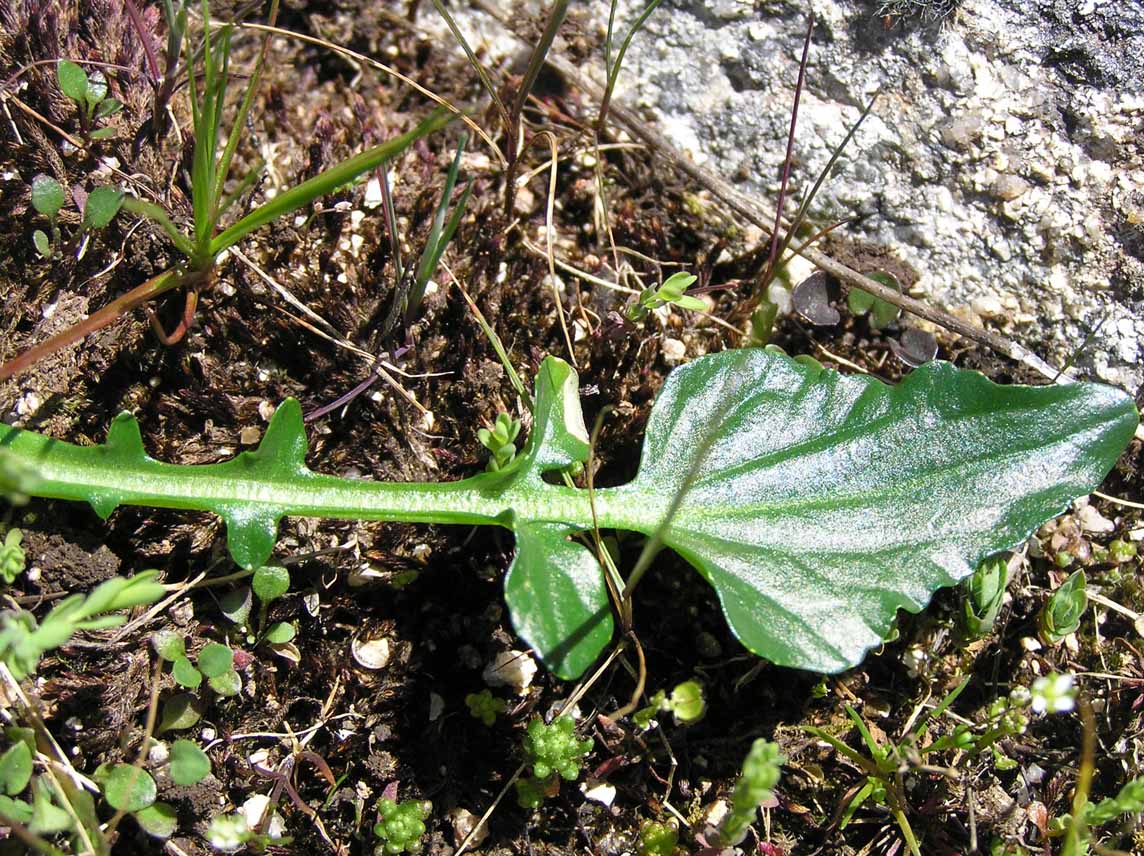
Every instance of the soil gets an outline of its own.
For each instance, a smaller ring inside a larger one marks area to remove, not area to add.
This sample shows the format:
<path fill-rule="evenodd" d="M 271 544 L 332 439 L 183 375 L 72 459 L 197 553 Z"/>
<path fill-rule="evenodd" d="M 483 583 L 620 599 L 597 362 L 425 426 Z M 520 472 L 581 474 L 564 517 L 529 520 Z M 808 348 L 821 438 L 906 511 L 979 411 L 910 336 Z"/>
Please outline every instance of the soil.
<path fill-rule="evenodd" d="M 30 690 L 49 729 L 79 771 L 136 759 L 156 679 L 162 704 L 179 691 L 168 670 L 157 672 L 148 639 L 158 629 L 178 630 L 192 649 L 226 639 L 238 650 L 244 690 L 229 700 L 204 692 L 201 722 L 190 732 L 209 748 L 213 774 L 194 787 L 179 787 L 154 763 L 160 797 L 178 810 L 178 832 L 163 846 L 125 819 L 114 834 L 114 853 L 208 853 L 204 832 L 212 817 L 276 787 L 264 771 L 288 765 L 301 805 L 281 789 L 276 803 L 294 843 L 269 848 L 278 853 L 371 853 L 376 801 L 386 789 L 432 803 L 424 852 L 453 854 L 463 834 L 456 811 L 484 812 L 517 769 L 524 726 L 574 689 L 542 671 L 522 694 L 493 690 L 510 704 L 490 728 L 468 714 L 464 697 L 485 688 L 484 665 L 520 645 L 504 609 L 500 580 L 512 554 L 511 535 L 486 528 L 294 521 L 282 526 L 275 559 L 290 565 L 292 585 L 267 618 L 297 624 L 296 657 L 249 644 L 220 610 L 228 587 L 195 586 L 155 615 L 138 609 L 125 629 L 83 633 L 43 660 Z M 650 732 L 603 715 L 626 704 L 633 690 L 630 650 L 593 684 L 578 707 L 594 744 L 587 780 L 617 789 L 609 806 L 567 782 L 537 812 L 519 808 L 511 792 L 493 814 L 480 852 L 491 854 L 635 853 L 641 822 L 683 816 L 682 848 L 696 853 L 708 808 L 729 796 L 753 738 L 774 739 L 788 759 L 777 794 L 741 848 L 763 854 L 906 853 L 886 808 L 867 803 L 844 825 L 841 812 L 866 778 L 856 766 L 803 729 L 819 725 L 862 749 L 844 706 L 854 706 L 878 739 L 899 738 L 916 710 L 973 676 L 952 712 L 971 721 L 1011 688 L 1055 669 L 1076 672 L 1098 706 L 1096 798 L 1114 793 L 1137 769 L 1144 664 L 1133 624 L 1118 612 L 1094 611 L 1065 645 L 1035 643 L 1039 608 L 1063 578 L 1046 528 L 1042 556 L 1023 561 L 993 633 L 968 644 L 957 636 L 961 595 L 945 590 L 922 615 L 902 617 L 894 640 L 843 676 L 823 677 L 761 663 L 731 636 L 710 588 L 682 560 L 664 553 L 637 593 L 634 630 L 646 654 L 649 691 L 697 677 L 707 690 L 708 714 L 688 728 L 664 715 Z M 257 441 L 274 404 L 291 395 L 313 412 L 365 379 L 369 361 L 321 332 L 398 363 L 404 395 L 383 383 L 310 425 L 309 467 L 320 472 L 395 481 L 460 479 L 483 469 L 487 456 L 475 433 L 503 410 L 526 415 L 487 335 L 442 269 L 409 328 L 383 329 L 394 299 L 394 261 L 380 208 L 366 208 L 360 183 L 254 235 L 224 259 L 185 339 L 170 348 L 157 342 L 139 309 L 0 386 L 3 418 L 74 443 L 100 442 L 117 411 L 134 412 L 151 456 L 180 464 L 224 460 Z M 182 90 L 170 101 L 174 122 L 154 133 L 145 54 L 120 2 L 81 0 L 74 7 L 3 0 L 0 69 L 5 81 L 29 63 L 72 55 L 116 64 L 110 92 L 126 106 L 106 122 L 116 136 L 74 150 L 59 133 L 81 134 L 74 107 L 57 90 L 51 64 L 31 67 L 10 92 L 40 118 L 7 103 L 0 143 L 1 359 L 11 359 L 178 261 L 159 231 L 122 214 L 106 229 L 81 238 L 75 204 L 62 214 L 63 253 L 45 261 L 30 238 L 45 223 L 30 207 L 30 179 L 47 172 L 71 190 L 124 181 L 160 200 L 178 223 L 188 220 L 189 108 Z M 572 331 L 587 424 L 612 407 L 597 442 L 598 484 L 619 484 L 633 476 L 651 400 L 684 347 L 687 358 L 742 344 L 742 336 L 698 313 L 673 312 L 634 326 L 619 315 L 633 297 L 598 285 L 623 258 L 630 284 L 656 282 L 679 266 L 700 274 L 714 316 L 744 328 L 752 306 L 750 282 L 767 257 L 668 165 L 633 146 L 601 152 L 615 256 L 592 224 L 596 204 L 591 125 L 597 107 L 558 79 L 542 78 L 526 113 L 526 134 L 555 133 L 561 157 L 554 203 L 557 257 L 587 275 L 562 274 L 561 308 Z M 239 161 L 266 160 L 265 175 L 239 204 L 247 207 L 417 123 L 432 104 L 399 81 L 315 45 L 275 38 Z M 1083 732 L 1077 717 L 1045 717 L 998 746 L 1010 769 L 989 754 L 942 758 L 955 772 L 908 771 L 909 818 L 926 854 L 985 852 L 993 840 L 1042 848 L 1037 818 L 1070 812 Z M 543 250 L 549 172 L 540 169 L 504 213 L 504 175 L 492 153 L 470 134 L 462 175 L 474 191 L 445 259 L 527 380 L 546 354 L 569 356 Z M 83 505 L 35 501 L 3 512 L 3 523 L 24 531 L 29 570 L 5 592 L 41 616 L 62 593 L 84 591 L 110 576 L 157 568 L 167 584 L 232 573 L 221 525 L 211 516 L 122 507 L 104 523 Z M 290 2 L 279 25 L 381 59 L 460 106 L 494 136 L 501 127 L 464 55 L 412 25 L 400 4 Z M 840 323 L 817 328 L 793 315 L 780 320 L 772 342 L 848 372 L 858 368 L 892 382 L 908 371 L 889 346 L 901 325 L 876 332 L 837 300 Z M 414 146 L 390 166 L 404 259 L 419 253 L 462 129 L 458 123 Z M 940 356 L 1004 382 L 1044 382 L 1003 358 L 936 330 Z M 1130 610 L 1144 610 L 1138 559 L 1121 565 L 1089 560 L 1089 584 Z M 891 270 L 907 290 L 914 276 L 888 248 L 849 243 L 842 228 L 825 249 L 862 271 Z M 1109 496 L 1141 499 L 1144 450 L 1137 439 L 1101 488 Z M 1099 548 L 1141 526 L 1139 510 L 1092 498 L 1115 531 L 1068 536 Z M 383 670 L 364 669 L 351 654 L 355 641 L 385 638 L 391 655 Z M 249 70 L 259 44 L 251 31 L 239 31 L 232 65 Z M 590 28 L 579 27 L 574 45 L 587 63 L 601 57 Z M 155 307 L 169 329 L 182 309 L 178 293 Z M 547 145 L 526 148 L 520 174 L 545 163 Z M 298 752 L 298 739 L 330 767 L 336 786 Z M 166 36 L 156 7 L 143 3 L 160 52 Z M 623 542 L 620 567 L 630 567 L 641 545 Z M 520 21 L 522 32 L 540 32 L 541 22 Z M 219 19 L 239 12 L 218 3 Z"/>

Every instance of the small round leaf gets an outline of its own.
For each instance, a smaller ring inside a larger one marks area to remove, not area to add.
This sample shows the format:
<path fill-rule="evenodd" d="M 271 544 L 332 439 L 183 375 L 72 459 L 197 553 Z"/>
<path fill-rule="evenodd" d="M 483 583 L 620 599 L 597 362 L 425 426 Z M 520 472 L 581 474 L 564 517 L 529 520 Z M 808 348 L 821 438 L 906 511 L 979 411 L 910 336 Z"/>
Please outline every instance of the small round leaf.
<path fill-rule="evenodd" d="M 31 196 L 32 204 L 36 211 L 46 216 L 50 219 L 55 217 L 64 204 L 65 195 L 62 187 L 56 179 L 45 174 L 39 174 L 33 178 L 31 189 Z"/>
<path fill-rule="evenodd" d="M 212 772 L 209 758 L 199 746 L 189 740 L 179 739 L 172 744 L 170 751 L 170 770 L 173 781 L 180 786 L 190 786 L 198 783 Z"/>
<path fill-rule="evenodd" d="M 219 695 L 224 697 L 228 697 L 236 695 L 241 691 L 241 678 L 235 670 L 231 669 L 221 674 L 210 678 L 208 682 L 211 688 Z"/>
<path fill-rule="evenodd" d="M 124 195 L 123 191 L 110 187 L 97 187 L 89 194 L 84 208 L 83 225 L 85 229 L 103 229 L 109 224 L 118 212 Z"/>
<path fill-rule="evenodd" d="M 39 254 L 44 258 L 48 258 L 52 255 L 52 250 L 49 238 L 43 231 L 38 229 L 33 232 L 33 244 Z"/>
<path fill-rule="evenodd" d="M 265 604 L 283 596 L 289 590 L 290 580 L 289 573 L 284 567 L 272 566 L 264 566 L 257 569 L 253 576 L 252 584 L 255 595 Z"/>
<path fill-rule="evenodd" d="M 236 625 L 244 625 L 248 622 L 252 604 L 251 589 L 247 586 L 243 586 L 226 593 L 220 597 L 219 602 L 220 609 L 225 617 Z"/>
<path fill-rule="evenodd" d="M 0 793 L 13 796 L 22 792 L 26 787 L 31 777 L 33 767 L 31 750 L 26 742 L 19 740 L 0 756 Z"/>
<path fill-rule="evenodd" d="M 296 636 L 296 630 L 292 624 L 285 622 L 278 622 L 270 626 L 266 634 L 266 641 L 272 645 L 280 645 L 291 641 Z"/>
<path fill-rule="evenodd" d="M 225 645 L 217 643 L 209 643 L 199 653 L 197 662 L 199 670 L 209 679 L 214 678 L 225 673 L 233 668 L 233 651 Z"/>
<path fill-rule="evenodd" d="M 167 803 L 157 802 L 152 805 L 138 811 L 134 815 L 141 828 L 150 835 L 157 838 L 165 839 L 171 837 L 177 829 L 178 820 L 176 810 Z"/>
<path fill-rule="evenodd" d="M 190 728 L 198 722 L 201 716 L 198 706 L 198 700 L 192 693 L 179 693 L 169 698 L 164 705 L 160 719 L 160 724 L 156 732 L 161 733 L 171 730 L 181 730 Z"/>
<path fill-rule="evenodd" d="M 197 688 L 202 682 L 202 674 L 191 662 L 186 656 L 182 656 L 174 661 L 172 674 L 176 682 L 182 686 L 191 689 Z"/>
<path fill-rule="evenodd" d="M 184 638 L 176 631 L 164 630 L 153 633 L 151 640 L 153 647 L 162 659 L 169 662 L 174 662 L 186 656 Z"/>
<path fill-rule="evenodd" d="M 102 785 L 106 800 L 113 809 L 129 812 L 137 812 L 154 804 L 157 793 L 156 783 L 149 773 L 142 769 L 128 764 L 116 764 L 107 772 Z"/>

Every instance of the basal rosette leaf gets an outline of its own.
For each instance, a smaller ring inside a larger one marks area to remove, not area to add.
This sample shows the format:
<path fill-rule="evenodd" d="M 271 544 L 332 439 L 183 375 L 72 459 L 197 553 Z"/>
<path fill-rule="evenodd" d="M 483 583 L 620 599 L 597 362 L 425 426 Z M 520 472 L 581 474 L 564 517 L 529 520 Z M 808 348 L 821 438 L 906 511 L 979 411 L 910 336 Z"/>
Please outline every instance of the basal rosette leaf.
<path fill-rule="evenodd" d="M 690 561 L 715 588 L 732 629 L 748 649 L 780 665 L 832 672 L 857 664 L 867 650 L 881 641 L 898 609 L 920 610 L 936 590 L 968 576 L 984 556 L 1016 545 L 1038 526 L 1099 484 L 1134 433 L 1139 418 L 1130 398 L 1113 388 L 1081 383 L 1043 387 L 998 386 L 980 375 L 938 361 L 921 367 L 894 388 L 868 377 L 849 377 L 799 364 L 782 355 L 752 349 L 726 352 L 695 361 L 671 373 L 652 411 L 638 476 L 607 503 L 659 505 L 683 491 L 677 513 L 663 534 L 664 542 Z"/>

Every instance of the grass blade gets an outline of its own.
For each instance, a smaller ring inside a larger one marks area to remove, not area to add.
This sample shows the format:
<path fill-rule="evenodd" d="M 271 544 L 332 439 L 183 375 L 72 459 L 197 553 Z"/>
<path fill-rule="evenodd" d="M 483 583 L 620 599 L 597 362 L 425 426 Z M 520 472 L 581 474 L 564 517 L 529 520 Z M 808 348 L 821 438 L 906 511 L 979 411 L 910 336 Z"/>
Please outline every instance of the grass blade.
<path fill-rule="evenodd" d="M 454 117 L 453 112 L 437 110 L 412 130 L 380 145 L 367 150 L 336 165 L 318 175 L 288 190 L 259 207 L 219 234 L 210 244 L 210 252 L 213 257 L 262 226 L 332 192 L 360 175 L 373 169 L 401 152 L 415 141 L 447 125 Z"/>

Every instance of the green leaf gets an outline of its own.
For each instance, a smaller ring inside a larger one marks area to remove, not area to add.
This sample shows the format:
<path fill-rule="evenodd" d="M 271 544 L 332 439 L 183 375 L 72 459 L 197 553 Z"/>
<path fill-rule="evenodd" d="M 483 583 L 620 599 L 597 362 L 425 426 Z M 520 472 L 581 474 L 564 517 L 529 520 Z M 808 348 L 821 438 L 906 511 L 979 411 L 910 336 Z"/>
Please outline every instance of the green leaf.
<path fill-rule="evenodd" d="M 147 771 L 129 764 L 115 764 L 106 771 L 101 783 L 105 799 L 112 808 L 128 812 L 136 812 L 146 808 L 155 802 L 157 791 L 156 783 Z"/>
<path fill-rule="evenodd" d="M 64 190 L 56 179 L 45 174 L 38 174 L 33 179 L 31 187 L 31 199 L 33 207 L 36 211 L 52 220 L 56 217 L 63 205 L 65 200 Z"/>
<path fill-rule="evenodd" d="M 182 656 L 175 659 L 173 664 L 172 675 L 175 681 L 181 686 L 191 689 L 197 689 L 201 684 L 203 675 L 191 662 L 186 656 Z"/>
<path fill-rule="evenodd" d="M 546 666 L 561 679 L 572 680 L 582 674 L 595 660 L 613 636 L 611 608 L 600 567 L 594 555 L 581 544 L 568 540 L 572 530 L 568 527 L 549 524 L 523 524 L 516 527 L 517 551 L 505 581 L 505 596 L 514 628 L 540 655 Z"/>
<path fill-rule="evenodd" d="M 152 645 L 162 660 L 173 662 L 185 657 L 185 643 L 182 635 L 175 631 L 165 630 L 152 634 L 151 639 Z"/>
<path fill-rule="evenodd" d="M 88 76 L 80 66 L 68 60 L 59 60 L 57 67 L 57 80 L 61 92 L 70 99 L 81 105 L 85 102 L 88 89 Z"/>
<path fill-rule="evenodd" d="M 97 187 L 89 194 L 84 208 L 83 221 L 84 228 L 89 230 L 106 228 L 118 212 L 124 195 L 123 191 L 110 187 Z"/>
<path fill-rule="evenodd" d="M 135 812 L 134 817 L 145 832 L 156 838 L 165 839 L 171 837 L 177 829 L 178 823 L 177 813 L 171 805 L 161 802 L 157 802 L 152 805 Z"/>
<path fill-rule="evenodd" d="M 587 460 L 588 446 L 574 370 L 556 358 L 545 359 L 538 374 L 534 423 L 525 449 L 501 470 L 446 484 L 372 482 L 313 474 L 304 464 L 306 445 L 299 403 L 289 399 L 278 409 L 258 449 L 225 462 L 199 466 L 166 465 L 146 457 L 135 420 L 120 415 L 103 446 L 78 446 L 0 425 L 0 446 L 35 469 L 38 496 L 88 501 L 104 516 L 121 503 L 212 511 L 225 518 L 232 556 L 247 569 L 267 563 L 281 516 L 502 526 L 518 533 L 520 553 L 506 579 L 506 599 L 519 632 L 556 674 L 572 678 L 606 645 L 611 633 L 605 590 L 591 553 L 568 538 L 598 526 L 655 535 L 694 565 L 714 587 L 733 630 L 749 649 L 782 665 L 829 671 L 847 668 L 881 640 L 899 608 L 919 610 L 937 589 L 965 578 L 986 555 L 1014 546 L 1047 519 L 1099 484 L 1135 431 L 1139 419 L 1131 399 L 1119 390 L 1091 384 L 1006 388 L 945 363 L 926 364 L 895 388 L 869 377 L 847 377 L 764 350 L 751 349 L 704 356 L 670 374 L 651 413 L 639 475 L 626 486 L 596 490 L 594 507 L 585 491 L 543 477 Z"/>
<path fill-rule="evenodd" d="M 99 103 L 94 115 L 98 119 L 106 118 L 118 112 L 123 108 L 123 104 L 115 98 L 109 98 Z"/>
<path fill-rule="evenodd" d="M 921 610 L 935 590 L 966 577 L 987 555 L 1017 545 L 1035 528 L 1099 484 L 1135 431 L 1139 419 L 1128 396 L 1111 388 L 1086 384 L 1041 387 L 997 386 L 979 374 L 934 361 L 891 388 L 870 377 L 844 377 L 759 350 L 739 350 L 696 360 L 670 375 L 652 410 L 637 479 L 615 491 L 618 500 L 647 509 L 654 520 L 669 499 L 683 490 L 683 502 L 662 540 L 692 563 L 715 588 L 732 629 L 748 649 L 780 665 L 830 672 L 849 668 L 884 637 L 898 609 Z"/>
<path fill-rule="evenodd" d="M 73 828 L 73 821 L 68 812 L 54 803 L 52 796 L 52 788 L 43 777 L 36 777 L 32 784 L 33 793 L 32 812 L 28 825 L 30 831 L 37 834 L 52 834 L 69 830 Z"/>
<path fill-rule="evenodd" d="M 0 756 L 0 793 L 12 796 L 19 794 L 26 788 L 31 778 L 32 770 L 32 753 L 27 744 L 22 740 L 15 743 Z"/>
<path fill-rule="evenodd" d="M 229 669 L 221 674 L 213 676 L 208 679 L 209 686 L 220 696 L 229 697 L 236 695 L 241 691 L 241 679 L 237 672 L 233 669 Z"/>
<path fill-rule="evenodd" d="M 101 140 L 113 138 L 116 134 L 115 128 L 111 127 L 104 127 L 91 131 L 88 136 L 92 140 Z"/>
<path fill-rule="evenodd" d="M 199 700 L 192 693 L 179 693 L 168 698 L 164 704 L 161 715 L 157 733 L 161 733 L 172 730 L 183 730 L 191 727 L 197 723 L 201 717 L 201 713 L 199 709 Z"/>
<path fill-rule="evenodd" d="M 95 69 L 88 76 L 86 88 L 85 87 L 84 99 L 89 109 L 92 110 L 106 98 L 108 90 L 108 85 L 105 77 L 101 70 Z"/>
<path fill-rule="evenodd" d="M 252 583 L 253 593 L 264 603 L 269 603 L 281 597 L 289 590 L 290 580 L 289 573 L 286 568 L 278 566 L 261 566 L 254 572 Z"/>
<path fill-rule="evenodd" d="M 0 795 L 0 819 L 11 820 L 26 825 L 30 824 L 33 817 L 33 808 L 26 801 L 14 799 L 5 795 Z"/>
<path fill-rule="evenodd" d="M 217 643 L 208 643 L 199 653 L 197 659 L 198 667 L 202 674 L 209 679 L 223 674 L 233 668 L 233 651 L 225 645 Z"/>
<path fill-rule="evenodd" d="M 180 786 L 188 786 L 196 784 L 210 774 L 211 770 L 210 760 L 204 751 L 196 744 L 186 739 L 177 739 L 170 747 L 170 768 L 172 780 Z"/>
<path fill-rule="evenodd" d="M 36 229 L 33 233 L 33 244 L 39 254 L 45 259 L 50 258 L 52 254 L 52 250 L 49 238 L 42 230 Z"/>
<path fill-rule="evenodd" d="M 265 641 L 272 645 L 280 645 L 285 644 L 293 640 L 296 634 L 296 630 L 292 623 L 284 622 L 278 622 L 271 625 L 266 632 Z"/>
<path fill-rule="evenodd" d="M 231 591 L 227 592 L 219 598 L 219 608 L 223 615 L 234 624 L 242 626 L 248 622 L 252 606 L 252 594 L 250 586 L 242 586 Z"/>

